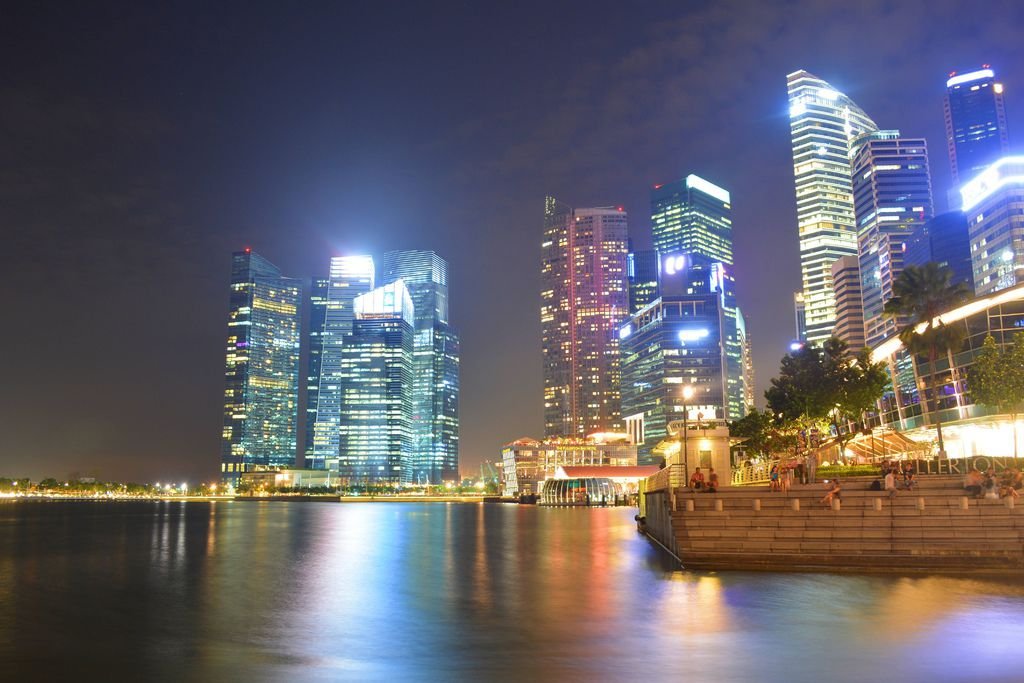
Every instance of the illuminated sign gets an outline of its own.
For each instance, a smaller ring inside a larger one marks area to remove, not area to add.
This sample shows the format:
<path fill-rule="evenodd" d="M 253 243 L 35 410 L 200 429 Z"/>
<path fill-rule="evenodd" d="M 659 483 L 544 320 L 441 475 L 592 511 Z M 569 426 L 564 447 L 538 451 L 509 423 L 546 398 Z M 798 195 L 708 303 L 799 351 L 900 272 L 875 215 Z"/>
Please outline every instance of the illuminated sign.
<path fill-rule="evenodd" d="M 628 324 L 619 329 L 619 339 L 624 339 L 630 336 L 632 332 L 632 328 L 631 324 Z"/>
<path fill-rule="evenodd" d="M 697 341 L 708 337 L 710 332 L 706 329 L 689 329 L 687 330 L 679 330 L 678 335 L 679 340 L 683 343 Z"/>
<path fill-rule="evenodd" d="M 730 203 L 730 195 L 728 191 L 694 174 L 686 176 L 686 188 L 695 189 L 719 200 L 725 203 Z"/>
<path fill-rule="evenodd" d="M 667 256 L 663 262 L 663 271 L 669 275 L 673 275 L 684 270 L 686 267 L 686 255 L 681 254 Z"/>
<path fill-rule="evenodd" d="M 1024 156 L 1008 156 L 1000 159 L 973 179 L 961 186 L 960 191 L 963 202 L 962 210 L 967 211 L 974 207 L 1000 188 L 1010 184 L 1024 184 L 1024 176 L 1021 172 L 1024 165 Z M 1016 173 L 1011 173 L 1006 167 L 1012 165 L 1017 166 Z"/>
<path fill-rule="evenodd" d="M 984 69 L 975 71 L 952 77 L 947 80 L 947 88 L 966 83 L 987 78 L 994 78 L 994 71 L 990 69 Z"/>

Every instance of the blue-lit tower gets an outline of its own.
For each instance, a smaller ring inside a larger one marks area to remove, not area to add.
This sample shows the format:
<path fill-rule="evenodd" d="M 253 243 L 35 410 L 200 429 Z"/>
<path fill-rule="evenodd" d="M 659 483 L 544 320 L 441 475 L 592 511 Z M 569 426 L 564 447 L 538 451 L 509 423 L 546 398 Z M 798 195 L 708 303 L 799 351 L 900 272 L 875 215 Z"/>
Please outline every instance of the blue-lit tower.
<path fill-rule="evenodd" d="M 414 308 L 413 375 L 411 390 L 413 403 L 413 450 L 410 479 L 414 484 L 435 484 L 458 480 L 459 456 L 459 425 L 458 404 L 459 382 L 459 338 L 448 322 L 448 263 L 434 251 L 404 250 L 384 253 L 381 263 L 381 281 L 387 284 L 401 279 L 409 293 Z"/>
<path fill-rule="evenodd" d="M 1005 154 L 1008 149 L 1008 136 L 1004 100 L 1004 89 L 1002 83 L 997 82 L 992 68 L 985 64 L 982 68 L 963 73 L 952 72 L 947 80 L 944 102 L 947 142 L 954 185 L 958 185 L 971 179 Z"/>
<path fill-rule="evenodd" d="M 312 453 L 307 453 L 305 466 L 315 469 L 325 469 L 328 460 L 339 457 L 339 431 L 342 400 L 340 380 L 342 373 L 342 349 L 345 337 L 352 333 L 355 316 L 353 302 L 359 296 L 372 290 L 374 286 L 374 263 L 370 256 L 342 256 L 331 258 L 329 281 L 323 331 L 321 338 L 320 383 L 317 400 L 317 411 L 314 426 Z"/>
<path fill-rule="evenodd" d="M 315 277 L 311 280 L 309 291 L 308 355 L 306 381 L 306 407 L 304 445 L 304 455 L 307 460 L 313 459 L 314 427 L 315 427 L 322 359 L 322 340 L 326 317 L 327 301 L 330 279 L 325 277 Z"/>
<path fill-rule="evenodd" d="M 236 485 L 242 474 L 260 467 L 293 467 L 296 461 L 301 308 L 302 296 L 301 280 L 283 276 L 278 268 L 262 257 L 247 249 L 233 255 L 226 354 L 224 407 L 221 458 L 222 479 Z"/>

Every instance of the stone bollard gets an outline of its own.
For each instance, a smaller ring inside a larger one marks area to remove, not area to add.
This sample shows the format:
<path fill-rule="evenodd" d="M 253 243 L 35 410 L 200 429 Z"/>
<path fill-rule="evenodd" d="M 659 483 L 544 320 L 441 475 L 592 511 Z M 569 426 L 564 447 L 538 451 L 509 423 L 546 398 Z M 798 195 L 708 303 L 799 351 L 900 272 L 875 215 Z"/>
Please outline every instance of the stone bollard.
<path fill-rule="evenodd" d="M 716 512 L 722 512 L 724 508 L 723 501 L 722 499 L 716 499 L 714 502 L 714 508 Z"/>
<path fill-rule="evenodd" d="M 834 511 L 841 511 L 841 500 L 838 498 L 833 498 L 831 502 L 831 509 Z"/>
<path fill-rule="evenodd" d="M 686 499 L 685 504 L 686 512 L 694 512 L 695 507 L 695 503 L 693 499 Z"/>
<path fill-rule="evenodd" d="M 922 496 L 917 499 L 917 505 L 916 503 L 917 510 L 921 511 L 925 510 L 925 500 Z"/>
<path fill-rule="evenodd" d="M 873 511 L 881 511 L 882 507 L 882 498 L 876 498 L 872 500 Z"/>
<path fill-rule="evenodd" d="M 800 499 L 798 498 L 794 498 L 791 503 L 793 512 L 794 511 L 799 511 L 800 509 Z"/>
<path fill-rule="evenodd" d="M 959 502 L 959 506 L 961 510 L 969 510 L 969 498 L 965 496 L 960 498 Z"/>
<path fill-rule="evenodd" d="M 755 499 L 753 500 L 753 504 L 752 506 L 754 511 L 760 511 L 761 509 L 761 500 L 759 499 Z"/>
<path fill-rule="evenodd" d="M 1011 510 L 1014 509 L 1014 498 L 1011 494 L 1011 496 L 1008 496 L 1004 499 L 1006 507 Z"/>

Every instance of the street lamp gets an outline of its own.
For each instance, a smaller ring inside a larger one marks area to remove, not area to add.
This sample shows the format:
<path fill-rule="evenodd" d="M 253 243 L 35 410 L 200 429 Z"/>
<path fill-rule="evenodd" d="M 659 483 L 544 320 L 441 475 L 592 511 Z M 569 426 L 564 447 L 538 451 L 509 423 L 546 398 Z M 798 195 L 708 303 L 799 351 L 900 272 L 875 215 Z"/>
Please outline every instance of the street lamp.
<path fill-rule="evenodd" d="M 683 424 L 681 445 L 683 453 L 684 475 L 684 486 L 688 486 L 689 481 L 688 460 L 688 424 L 687 426 L 688 411 L 687 402 L 694 396 L 695 390 L 692 384 L 683 385 L 682 391 L 683 405 Z"/>

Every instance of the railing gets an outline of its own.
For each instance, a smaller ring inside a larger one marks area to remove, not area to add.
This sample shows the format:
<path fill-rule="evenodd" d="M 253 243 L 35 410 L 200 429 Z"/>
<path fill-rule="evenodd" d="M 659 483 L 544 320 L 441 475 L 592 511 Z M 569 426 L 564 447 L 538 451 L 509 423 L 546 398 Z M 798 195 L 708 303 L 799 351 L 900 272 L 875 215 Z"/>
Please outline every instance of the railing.
<path fill-rule="evenodd" d="M 764 483 L 770 481 L 770 469 L 779 462 L 777 461 L 765 461 L 767 462 L 751 465 L 753 464 L 747 463 L 740 467 L 733 469 L 731 481 L 732 485 L 737 486 Z"/>
<path fill-rule="evenodd" d="M 678 464 L 673 464 L 665 467 L 647 479 L 644 491 L 649 492 L 667 490 L 685 485 L 683 465 Z"/>

